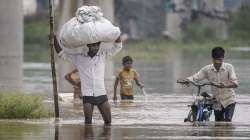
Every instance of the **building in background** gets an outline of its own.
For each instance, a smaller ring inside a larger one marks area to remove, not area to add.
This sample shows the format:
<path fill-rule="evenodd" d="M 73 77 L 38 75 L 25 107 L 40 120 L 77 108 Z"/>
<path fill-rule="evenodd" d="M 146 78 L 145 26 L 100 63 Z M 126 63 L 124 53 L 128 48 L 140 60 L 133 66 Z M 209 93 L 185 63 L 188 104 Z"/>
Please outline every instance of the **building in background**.
<path fill-rule="evenodd" d="M 235 11 L 236 10 L 243 5 L 250 5 L 250 0 L 224 0 L 224 6 L 225 10 L 230 11 Z"/>
<path fill-rule="evenodd" d="M 21 90 L 22 86 L 23 70 L 22 71 L 23 57 L 23 18 L 22 1 L 18 0 L 1 0 L 0 3 L 0 31 L 1 29 L 0 36 L 0 86 L 0 90 Z"/>
<path fill-rule="evenodd" d="M 36 14 L 37 6 L 37 1 L 35 0 L 22 0 L 23 2 L 23 12 L 25 16 L 30 16 Z"/>
<path fill-rule="evenodd" d="M 202 32 L 202 36 L 207 37 L 215 38 L 224 40 L 228 38 L 228 25 L 229 17 L 228 13 L 237 9 L 242 5 L 250 3 L 250 0 L 153 0 L 155 1 L 147 0 L 115 0 L 115 22 L 121 27 L 122 31 L 128 35 L 129 39 L 134 40 L 142 40 L 148 38 L 155 38 L 163 36 L 175 40 L 179 40 L 188 41 L 192 40 L 192 33 L 198 32 Z"/>
<path fill-rule="evenodd" d="M 135 40 L 139 40 L 147 38 L 156 38 L 161 36 L 162 35 L 162 31 L 165 29 L 166 15 L 164 4 L 165 0 L 116 0 L 115 3 L 115 19 L 116 23 L 120 26 L 123 33 L 127 34 L 129 38 L 127 39 Z"/>

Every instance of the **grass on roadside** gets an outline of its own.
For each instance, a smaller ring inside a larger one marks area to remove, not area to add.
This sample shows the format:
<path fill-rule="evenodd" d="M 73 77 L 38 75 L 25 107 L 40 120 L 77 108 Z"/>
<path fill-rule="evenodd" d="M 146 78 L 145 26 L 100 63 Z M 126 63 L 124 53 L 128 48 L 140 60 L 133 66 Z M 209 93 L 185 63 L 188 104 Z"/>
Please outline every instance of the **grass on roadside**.
<path fill-rule="evenodd" d="M 47 110 L 46 110 L 44 106 L 42 97 L 38 96 L 28 95 L 26 95 L 22 93 L 16 93 L 6 92 L 0 91 L 0 118 L 5 119 L 33 119 L 49 117 L 52 114 Z"/>

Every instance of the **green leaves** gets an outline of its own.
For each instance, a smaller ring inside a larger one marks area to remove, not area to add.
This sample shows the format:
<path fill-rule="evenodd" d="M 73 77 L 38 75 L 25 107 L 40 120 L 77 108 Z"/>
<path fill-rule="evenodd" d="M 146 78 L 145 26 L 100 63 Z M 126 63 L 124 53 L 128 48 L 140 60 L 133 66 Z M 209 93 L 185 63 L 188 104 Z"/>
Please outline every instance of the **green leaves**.
<path fill-rule="evenodd" d="M 46 111 L 44 107 L 42 98 L 38 96 L 26 95 L 25 95 L 22 93 L 6 93 L 0 92 L 0 118 L 6 118 L 10 119 L 19 118 L 23 119 L 26 118 L 37 118 L 48 117 L 49 115 L 48 111 Z"/>

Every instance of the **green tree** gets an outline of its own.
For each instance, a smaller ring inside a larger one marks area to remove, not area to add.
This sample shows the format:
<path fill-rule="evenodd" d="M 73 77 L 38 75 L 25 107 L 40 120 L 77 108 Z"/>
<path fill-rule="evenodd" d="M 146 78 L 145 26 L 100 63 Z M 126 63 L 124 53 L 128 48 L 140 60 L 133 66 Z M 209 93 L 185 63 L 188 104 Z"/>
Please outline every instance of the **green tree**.
<path fill-rule="evenodd" d="M 250 14 L 249 16 L 250 10 L 250 6 L 248 5 L 244 5 L 235 12 L 231 14 L 230 30 L 231 36 L 232 37 L 236 39 L 244 40 L 248 40 L 250 37 Z"/>

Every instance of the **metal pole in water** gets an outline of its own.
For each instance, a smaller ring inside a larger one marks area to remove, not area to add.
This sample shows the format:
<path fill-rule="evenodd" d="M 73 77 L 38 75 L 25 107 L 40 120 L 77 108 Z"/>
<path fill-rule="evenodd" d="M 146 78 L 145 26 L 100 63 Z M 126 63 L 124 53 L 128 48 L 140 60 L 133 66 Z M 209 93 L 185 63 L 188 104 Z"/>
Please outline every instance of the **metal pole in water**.
<path fill-rule="evenodd" d="M 146 92 L 144 87 L 141 89 L 143 94 L 145 98 L 146 103 L 148 99 L 147 96 Z"/>
<path fill-rule="evenodd" d="M 58 96 L 57 86 L 56 73 L 55 67 L 54 52 L 54 20 L 53 16 L 54 18 L 53 5 L 53 0 L 49 0 L 49 13 L 50 17 L 49 17 L 50 33 L 49 38 L 50 44 L 49 42 L 50 46 L 50 52 L 51 68 L 52 76 L 53 88 L 54 102 L 55 114 L 55 118 L 58 119 L 59 117 L 59 113 Z"/>
<path fill-rule="evenodd" d="M 142 91 L 145 97 L 146 95 L 147 97 L 145 89 L 143 88 L 142 87 Z"/>

